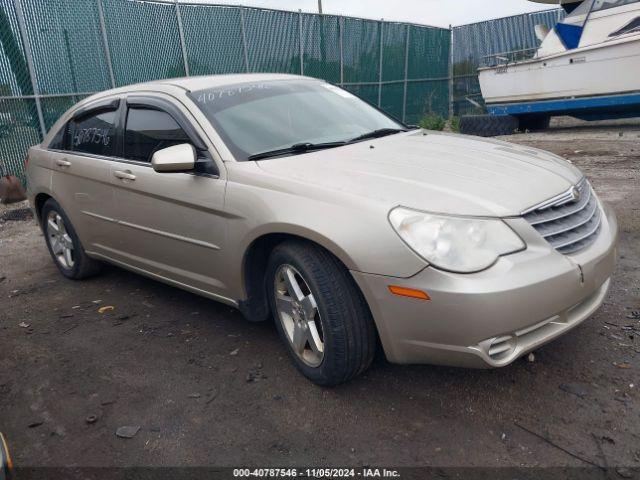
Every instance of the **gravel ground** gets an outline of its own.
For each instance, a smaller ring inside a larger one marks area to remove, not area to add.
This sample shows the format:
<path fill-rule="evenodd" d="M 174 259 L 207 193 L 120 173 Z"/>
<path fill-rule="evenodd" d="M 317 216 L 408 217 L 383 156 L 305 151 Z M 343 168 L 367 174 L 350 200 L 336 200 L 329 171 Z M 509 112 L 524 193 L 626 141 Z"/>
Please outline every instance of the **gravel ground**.
<path fill-rule="evenodd" d="M 250 324 L 230 308 L 110 266 L 96 279 L 78 283 L 62 279 L 48 256 L 42 236 L 32 220 L 5 220 L 7 206 L 0 208 L 0 428 L 8 439 L 18 466 L 135 466 L 270 465 L 516 466 L 579 466 L 640 467 L 639 365 L 640 339 L 640 121 L 588 126 L 560 121 L 549 132 L 510 136 L 507 140 L 554 151 L 582 167 L 603 199 L 611 203 L 619 216 L 621 232 L 619 267 L 606 303 L 588 322 L 535 353 L 535 361 L 521 360 L 501 370 L 477 371 L 426 366 L 394 366 L 379 358 L 369 372 L 349 384 L 333 389 L 317 388 L 298 374 L 287 358 L 272 324 Z M 141 427 L 132 439 L 119 438 L 115 433 L 120 426 Z M 114 306 L 113 311 L 98 313 L 103 306 Z"/>

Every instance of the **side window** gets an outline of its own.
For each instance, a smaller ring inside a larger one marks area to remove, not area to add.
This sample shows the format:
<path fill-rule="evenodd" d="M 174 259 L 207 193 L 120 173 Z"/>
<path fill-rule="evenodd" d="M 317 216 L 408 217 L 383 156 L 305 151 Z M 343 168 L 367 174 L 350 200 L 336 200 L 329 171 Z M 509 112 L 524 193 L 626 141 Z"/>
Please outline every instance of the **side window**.
<path fill-rule="evenodd" d="M 49 145 L 49 149 L 60 150 L 66 150 L 65 139 L 65 132 L 67 128 L 66 124 L 60 128 L 51 141 Z"/>
<path fill-rule="evenodd" d="M 116 129 L 115 125 L 118 111 L 112 110 L 107 111 L 103 110 L 96 112 L 90 112 L 78 118 L 74 119 L 69 123 L 70 144 L 70 149 L 75 152 L 86 153 L 105 156 L 113 156 L 115 152 Z"/>
<path fill-rule="evenodd" d="M 153 155 L 156 151 L 175 145 L 185 143 L 192 143 L 188 136 L 174 119 L 167 113 L 156 109 L 133 107 L 128 109 L 124 141 L 125 145 L 125 158 L 143 162 L 150 162 Z"/>
<path fill-rule="evenodd" d="M 609 37 L 614 37 L 620 35 L 637 31 L 640 31 L 640 17 L 637 17 L 631 21 L 620 29 L 610 34 Z"/>

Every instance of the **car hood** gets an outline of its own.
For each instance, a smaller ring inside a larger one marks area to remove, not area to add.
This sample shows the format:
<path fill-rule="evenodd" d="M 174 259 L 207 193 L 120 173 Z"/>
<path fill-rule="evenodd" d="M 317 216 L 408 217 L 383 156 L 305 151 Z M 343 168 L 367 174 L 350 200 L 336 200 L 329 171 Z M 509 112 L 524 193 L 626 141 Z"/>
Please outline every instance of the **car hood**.
<path fill-rule="evenodd" d="M 421 131 L 412 131 L 343 147 L 295 156 L 258 161 L 259 167 L 273 175 L 301 183 L 384 202 L 390 208 L 398 205 L 438 213 L 503 217 L 520 215 L 524 210 L 567 190 L 582 178 L 581 172 L 560 157 L 540 150 L 499 141 L 459 135 Z"/>

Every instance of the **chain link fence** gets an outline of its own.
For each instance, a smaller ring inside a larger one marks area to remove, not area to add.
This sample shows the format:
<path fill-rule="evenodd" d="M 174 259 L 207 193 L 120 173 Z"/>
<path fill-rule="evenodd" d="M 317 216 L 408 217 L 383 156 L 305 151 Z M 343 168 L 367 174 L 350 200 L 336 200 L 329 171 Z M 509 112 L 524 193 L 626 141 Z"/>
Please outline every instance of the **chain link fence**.
<path fill-rule="evenodd" d="M 154 0 L 0 0 L 0 174 L 23 175 L 23 159 L 29 146 L 38 143 L 61 114 L 81 99 L 95 92 L 119 86 L 162 78 L 245 72 L 271 72 L 301 74 L 323 79 L 341 86 L 407 123 L 416 123 L 427 114 L 446 116 L 470 111 L 468 98 L 480 99 L 476 70 L 482 56 L 521 47 L 537 46 L 533 30 L 536 23 L 553 24 L 557 11 L 514 17 L 449 29 L 410 24 L 248 7 Z"/>

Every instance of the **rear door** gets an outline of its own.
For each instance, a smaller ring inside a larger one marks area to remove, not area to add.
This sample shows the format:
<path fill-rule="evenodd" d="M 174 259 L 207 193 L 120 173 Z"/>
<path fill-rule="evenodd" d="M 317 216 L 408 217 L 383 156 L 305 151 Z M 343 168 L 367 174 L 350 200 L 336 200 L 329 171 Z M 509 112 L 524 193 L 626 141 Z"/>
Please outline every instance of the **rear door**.
<path fill-rule="evenodd" d="M 220 179 L 218 167 L 202 140 L 202 136 L 191 117 L 168 96 L 127 96 L 127 110 L 124 115 L 123 156 L 125 160 L 112 170 L 112 182 L 114 186 L 122 242 L 120 253 L 123 261 L 146 272 L 181 285 L 203 292 L 224 296 L 227 287 L 221 281 L 220 260 L 225 253 L 226 220 L 223 212 L 225 181 Z M 182 143 L 190 143 L 195 147 L 199 157 L 196 171 L 187 173 L 158 173 L 151 167 L 151 159 L 155 151 Z"/>
<path fill-rule="evenodd" d="M 52 156 L 52 190 L 57 201 L 68 215 L 86 251 L 105 255 L 114 245 L 113 231 L 115 218 L 115 202 L 111 180 L 111 172 L 114 158 L 120 147 L 119 123 L 120 119 L 120 98 L 111 98 L 80 108 L 56 136 L 49 148 Z"/>

